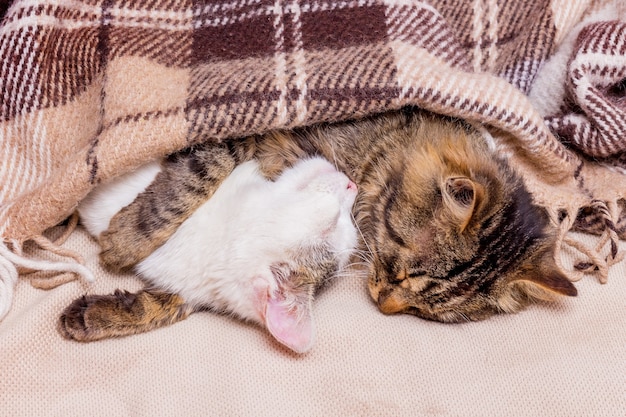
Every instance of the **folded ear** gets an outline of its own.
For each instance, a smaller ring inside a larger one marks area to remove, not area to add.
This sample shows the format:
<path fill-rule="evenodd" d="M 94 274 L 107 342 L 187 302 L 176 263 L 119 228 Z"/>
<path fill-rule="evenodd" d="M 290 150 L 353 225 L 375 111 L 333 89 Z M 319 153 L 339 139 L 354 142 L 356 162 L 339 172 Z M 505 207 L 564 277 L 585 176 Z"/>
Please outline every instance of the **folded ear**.
<path fill-rule="evenodd" d="M 475 212 L 484 199 L 485 190 L 483 186 L 467 177 L 459 176 L 455 177 L 448 177 L 444 182 L 442 189 L 443 201 L 447 216 L 458 225 L 459 232 L 463 232 L 467 227 L 471 221 Z"/>
<path fill-rule="evenodd" d="M 311 311 L 312 309 L 311 300 L 297 300 L 289 302 L 280 291 L 276 294 L 270 295 L 267 301 L 265 313 L 265 323 L 267 328 L 274 338 L 289 348 L 298 353 L 303 353 L 307 351 L 312 347 L 314 339 L 314 329 Z"/>
<path fill-rule="evenodd" d="M 312 314 L 312 303 L 314 288 L 313 282 L 303 282 L 302 274 L 292 269 L 289 265 L 279 263 L 271 266 L 266 277 L 257 277 L 253 282 L 253 288 L 255 296 L 255 306 L 261 319 L 272 336 L 279 342 L 298 353 L 304 353 L 312 347 L 314 339 L 314 328 Z M 269 285 L 270 281 L 275 285 Z"/>
<path fill-rule="evenodd" d="M 573 284 L 558 268 L 552 254 L 547 251 L 542 258 L 542 261 L 539 267 L 527 274 L 524 279 L 545 289 L 561 295 L 570 296 L 577 296 L 577 289 Z"/>
<path fill-rule="evenodd" d="M 539 287 L 536 289 L 567 296 L 577 296 L 577 289 L 573 284 L 560 270 L 557 266 L 552 253 L 550 250 L 544 250 L 542 254 L 541 252 L 534 261 L 535 265 L 533 267 L 524 269 L 524 273 L 520 275 L 516 281 L 526 283 L 529 290 L 534 286 Z M 528 294 L 541 298 L 538 294 Z"/>

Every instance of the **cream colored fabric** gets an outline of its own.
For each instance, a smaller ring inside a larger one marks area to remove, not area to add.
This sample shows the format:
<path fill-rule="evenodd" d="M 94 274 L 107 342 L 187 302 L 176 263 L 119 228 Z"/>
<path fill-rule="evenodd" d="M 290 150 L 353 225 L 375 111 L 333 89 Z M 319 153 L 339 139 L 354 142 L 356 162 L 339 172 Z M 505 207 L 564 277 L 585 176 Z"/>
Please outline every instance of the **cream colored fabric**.
<path fill-rule="evenodd" d="M 142 282 L 129 275 L 109 276 L 97 267 L 97 245 L 81 230 L 77 230 L 65 245 L 84 254 L 97 276 L 96 284 L 89 288 L 75 281 L 49 291 L 35 289 L 24 278 L 17 283 L 13 308 L 0 326 L 0 416 L 446 416 L 625 416 L 626 410 L 626 266 L 623 262 L 612 268 L 606 286 L 588 275 L 576 284 L 580 295 L 554 306 L 536 306 L 516 315 L 499 316 L 483 322 L 452 325 L 429 322 L 410 316 L 385 316 L 379 313 L 367 294 L 365 284 L 357 277 L 343 278 L 318 296 L 315 306 L 317 341 L 311 352 L 300 357 L 279 346 L 264 330 L 210 313 L 195 314 L 182 323 L 142 335 L 87 344 L 65 341 L 55 329 L 59 314 L 70 301 L 86 292 L 103 293 L 119 288 L 138 289 Z"/>

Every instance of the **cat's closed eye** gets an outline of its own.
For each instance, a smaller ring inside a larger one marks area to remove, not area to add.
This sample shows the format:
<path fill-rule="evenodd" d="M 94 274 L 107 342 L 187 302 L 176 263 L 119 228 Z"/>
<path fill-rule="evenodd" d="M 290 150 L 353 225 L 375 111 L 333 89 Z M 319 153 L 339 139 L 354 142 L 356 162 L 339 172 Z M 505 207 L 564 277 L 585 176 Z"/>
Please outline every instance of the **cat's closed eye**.
<path fill-rule="evenodd" d="M 399 271 L 395 276 L 389 278 L 389 282 L 396 284 L 401 282 L 407 279 L 411 279 L 427 276 L 427 272 L 424 270 L 404 270 Z"/>

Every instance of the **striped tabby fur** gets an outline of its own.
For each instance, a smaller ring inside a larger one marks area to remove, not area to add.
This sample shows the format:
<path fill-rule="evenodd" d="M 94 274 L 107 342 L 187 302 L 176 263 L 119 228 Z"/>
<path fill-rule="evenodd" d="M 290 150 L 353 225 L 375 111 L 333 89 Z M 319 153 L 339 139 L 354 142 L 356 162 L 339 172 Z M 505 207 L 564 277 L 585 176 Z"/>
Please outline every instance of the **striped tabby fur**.
<path fill-rule="evenodd" d="M 273 131 L 264 135 L 226 142 L 221 145 L 208 143 L 169 157 L 164 171 L 144 193 L 114 217 L 108 230 L 101 235 L 103 263 L 114 269 L 128 268 L 140 261 L 163 242 L 204 200 L 237 163 L 257 156 L 265 174 L 271 177 L 304 155 L 320 154 L 333 162 L 359 185 L 359 193 L 354 208 L 355 219 L 362 233 L 361 251 L 367 267 L 369 292 L 383 313 L 409 313 L 428 319 L 449 322 L 483 319 L 498 312 L 516 312 L 532 301 L 552 298 L 553 294 L 576 295 L 576 289 L 558 270 L 553 259 L 554 240 L 544 210 L 534 205 L 520 178 L 504 162 L 493 155 L 479 135 L 464 123 L 407 108 L 361 120 L 321 125 L 293 131 Z"/>

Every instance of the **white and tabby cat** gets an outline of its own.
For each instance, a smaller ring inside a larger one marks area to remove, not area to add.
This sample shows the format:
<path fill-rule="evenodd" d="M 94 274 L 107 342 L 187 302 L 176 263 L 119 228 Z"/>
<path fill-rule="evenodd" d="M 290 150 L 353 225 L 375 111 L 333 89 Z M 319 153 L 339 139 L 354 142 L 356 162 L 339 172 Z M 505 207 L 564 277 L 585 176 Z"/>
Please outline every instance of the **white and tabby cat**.
<path fill-rule="evenodd" d="M 188 218 L 165 244 L 136 266 L 136 270 L 150 285 L 150 289 L 134 294 L 119 291 L 107 296 L 89 295 L 75 301 L 66 311 L 61 320 L 61 328 L 66 337 L 82 341 L 92 341 L 103 337 L 120 336 L 146 331 L 164 324 L 158 318 L 173 322 L 186 318 L 192 312 L 205 308 L 222 313 L 232 314 L 242 319 L 264 325 L 277 340 L 297 352 L 304 352 L 313 345 L 312 299 L 315 290 L 345 267 L 357 242 L 356 230 L 351 220 L 351 209 L 357 193 L 356 185 L 324 159 L 316 157 L 300 161 L 272 182 L 260 175 L 256 161 L 249 161 L 237 167 L 223 182 L 212 197 Z M 149 185 L 160 170 L 160 166 L 155 163 L 146 166 L 136 172 L 97 189 L 81 204 L 79 211 L 83 224 L 95 238 L 107 228 L 111 217 L 128 204 Z M 74 320 L 74 309 L 83 309 L 81 320 Z M 142 309 L 144 326 L 137 324 L 136 315 Z M 125 320 L 125 313 L 134 316 L 132 323 Z"/>
<path fill-rule="evenodd" d="M 407 107 L 400 110 L 336 123 L 327 123 L 291 130 L 278 130 L 244 138 L 198 144 L 170 155 L 163 162 L 163 169 L 149 187 L 111 219 L 107 230 L 100 234 L 100 262 L 115 270 L 135 267 L 165 243 L 197 208 L 212 197 L 216 189 L 237 166 L 251 159 L 259 160 L 259 170 L 268 178 L 277 178 L 281 172 L 303 158 L 320 155 L 334 162 L 339 170 L 348 174 L 360 187 L 352 212 L 360 232 L 359 248 L 368 277 L 368 287 L 372 299 L 384 314 L 408 313 L 427 319 L 448 322 L 481 320 L 499 313 L 514 313 L 539 300 L 552 300 L 562 295 L 575 296 L 578 291 L 560 270 L 554 259 L 555 229 L 543 208 L 536 205 L 519 175 L 485 143 L 484 138 L 471 126 L 461 121 Z M 144 303 L 110 301 L 110 316 L 125 314 L 127 326 L 145 327 L 145 309 L 162 318 L 153 327 L 178 320 L 178 311 L 168 306 L 177 293 L 170 292 L 146 299 Z M 97 328 L 90 313 L 91 300 L 84 300 L 82 307 L 67 311 L 62 322 L 67 326 L 91 320 L 91 329 Z M 98 330 L 100 337 L 115 336 L 117 329 L 109 329 L 103 323 Z M 143 306 L 131 311 L 126 304 Z M 144 297 L 145 292 L 125 297 Z"/>
<path fill-rule="evenodd" d="M 107 230 L 100 235 L 100 262 L 117 270 L 135 266 L 158 248 L 198 206 L 211 197 L 216 187 L 239 164 L 252 158 L 259 160 L 261 171 L 271 179 L 300 158 L 319 154 L 332 161 L 359 185 L 359 193 L 352 211 L 362 237 L 359 247 L 364 252 L 370 295 L 384 314 L 409 313 L 428 319 L 449 322 L 484 319 L 494 314 L 516 312 L 537 300 L 551 300 L 560 295 L 576 296 L 576 288 L 559 269 L 554 260 L 555 230 L 543 208 L 535 205 L 520 176 L 486 144 L 479 132 L 462 121 L 409 107 L 360 119 L 321 124 L 288 131 L 280 130 L 218 143 L 210 141 L 170 155 L 164 162 L 164 169 L 148 189 L 112 218 Z"/>

